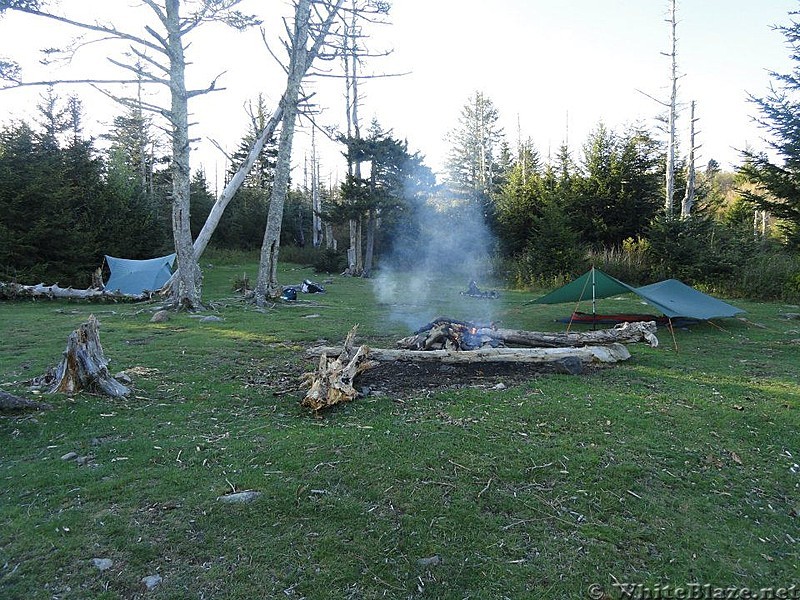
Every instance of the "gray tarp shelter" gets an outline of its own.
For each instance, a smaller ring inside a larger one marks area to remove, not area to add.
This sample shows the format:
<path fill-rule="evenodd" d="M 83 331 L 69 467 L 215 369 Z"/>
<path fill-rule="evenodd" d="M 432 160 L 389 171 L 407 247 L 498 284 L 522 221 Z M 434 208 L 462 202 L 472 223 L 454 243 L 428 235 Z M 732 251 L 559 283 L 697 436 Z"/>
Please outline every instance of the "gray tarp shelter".
<path fill-rule="evenodd" d="M 630 286 L 593 267 L 590 271 L 564 286 L 530 302 L 536 304 L 551 304 L 591 300 L 593 304 L 593 315 L 595 300 L 625 293 L 634 293 L 669 318 L 681 317 L 702 320 L 735 316 L 746 311 L 701 292 L 675 279 L 671 279 L 640 287 Z"/>
<path fill-rule="evenodd" d="M 154 291 L 159 289 L 168 281 L 172 274 L 171 269 L 176 257 L 174 253 L 169 255 L 152 259 L 138 260 L 117 258 L 106 255 L 105 259 L 110 269 L 110 276 L 104 288 L 108 291 L 131 295 L 140 295 L 147 291 Z"/>

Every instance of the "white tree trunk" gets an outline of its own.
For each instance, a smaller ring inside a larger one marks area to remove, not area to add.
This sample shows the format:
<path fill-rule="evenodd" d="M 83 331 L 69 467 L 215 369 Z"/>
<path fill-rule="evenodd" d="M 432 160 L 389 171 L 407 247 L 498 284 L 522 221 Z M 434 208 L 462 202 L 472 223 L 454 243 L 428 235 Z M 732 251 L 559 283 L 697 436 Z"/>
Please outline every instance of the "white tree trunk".
<path fill-rule="evenodd" d="M 258 158 L 265 144 L 274 134 L 275 130 L 283 115 L 283 99 L 272 115 L 259 135 L 254 141 L 245 160 L 227 184 L 215 202 L 194 244 L 196 258 L 200 257 L 206 248 L 214 232 L 220 221 L 225 209 L 241 186 Z"/>
<path fill-rule="evenodd" d="M 312 128 L 311 178 L 311 193 L 312 215 L 312 243 L 314 248 L 320 247 L 322 243 L 323 233 L 323 226 L 321 216 L 321 200 L 319 190 L 319 163 L 316 151 L 316 141 L 314 131 Z"/>
<path fill-rule="evenodd" d="M 172 289 L 172 299 L 176 306 L 190 310 L 201 307 L 202 278 L 192 241 L 190 225 L 190 153 L 188 111 L 188 96 L 185 83 L 185 62 L 179 11 L 180 7 L 180 0 L 166 0 L 167 49 L 169 58 L 170 76 L 171 108 L 169 114 L 171 125 L 172 149 L 172 213 L 173 235 L 178 266 L 176 282 Z"/>
<path fill-rule="evenodd" d="M 675 167 L 676 126 L 677 106 L 677 71 L 676 0 L 671 0 L 671 9 L 669 22 L 671 27 L 671 92 L 668 122 L 668 141 L 666 170 L 665 211 L 667 217 L 672 217 L 674 209 L 674 197 L 675 185 L 674 181 Z"/>
<path fill-rule="evenodd" d="M 688 218 L 691 214 L 695 202 L 696 192 L 695 143 L 695 100 L 690 103 L 690 137 L 689 146 L 688 169 L 686 189 L 681 208 L 681 218 Z"/>
<path fill-rule="evenodd" d="M 256 306 L 263 307 L 267 297 L 277 297 L 281 291 L 277 281 L 277 266 L 280 243 L 281 225 L 291 166 L 291 153 L 295 122 L 298 109 L 299 89 L 309 64 L 309 53 L 306 47 L 309 36 L 309 26 L 311 15 L 311 0 L 298 0 L 295 9 L 295 20 L 291 43 L 291 53 L 286 91 L 282 100 L 282 105 L 284 118 L 280 136 L 277 162 L 264 237 L 261 249 L 259 268 L 255 291 Z"/>

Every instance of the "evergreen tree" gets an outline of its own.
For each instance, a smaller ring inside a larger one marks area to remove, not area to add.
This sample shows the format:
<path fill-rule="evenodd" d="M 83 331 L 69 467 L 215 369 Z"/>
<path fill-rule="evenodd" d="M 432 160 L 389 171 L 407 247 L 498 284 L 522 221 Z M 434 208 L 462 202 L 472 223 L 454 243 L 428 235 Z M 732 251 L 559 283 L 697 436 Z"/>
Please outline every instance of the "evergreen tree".
<path fill-rule="evenodd" d="M 500 157 L 504 135 L 499 123 L 499 113 L 490 98 L 477 90 L 463 108 L 459 117 L 458 126 L 449 133 L 446 139 L 451 145 L 446 165 L 449 185 L 456 198 L 479 203 L 488 222 L 494 223 L 494 208 L 490 201 L 497 188 L 497 178 L 500 172 L 498 161 Z"/>
<path fill-rule="evenodd" d="M 600 124 L 589 137 L 583 149 L 584 156 L 582 173 L 573 181 L 571 196 L 565 204 L 574 230 L 580 233 L 582 240 L 594 246 L 618 246 L 627 238 L 633 238 L 642 233 L 661 206 L 660 192 L 663 173 L 660 166 L 659 144 L 645 130 L 634 128 L 619 135 Z"/>
<path fill-rule="evenodd" d="M 785 36 L 795 63 L 793 70 L 787 74 L 771 73 L 776 82 L 766 96 L 749 98 L 760 110 L 759 124 L 772 137 L 767 146 L 776 155 L 774 160 L 765 152 L 759 152 L 749 149 L 743 151 L 744 163 L 739 173 L 756 187 L 741 190 L 743 197 L 762 209 L 783 220 L 788 238 L 795 245 L 800 246 L 800 96 L 800 21 L 796 17 L 800 12 L 791 12 L 789 25 L 776 28 Z"/>

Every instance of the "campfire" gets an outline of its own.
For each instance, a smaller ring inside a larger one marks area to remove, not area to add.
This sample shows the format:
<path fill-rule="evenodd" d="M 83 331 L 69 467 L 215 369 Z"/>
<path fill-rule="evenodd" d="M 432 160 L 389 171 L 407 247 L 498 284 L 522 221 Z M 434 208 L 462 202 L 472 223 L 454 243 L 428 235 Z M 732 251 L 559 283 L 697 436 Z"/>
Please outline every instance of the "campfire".
<path fill-rule="evenodd" d="M 397 341 L 397 347 L 410 350 L 443 350 L 460 351 L 473 350 L 485 347 L 500 347 L 504 345 L 503 341 L 489 334 L 494 329 L 494 325 L 482 325 L 441 317 L 416 330 L 412 336 Z"/>
<path fill-rule="evenodd" d="M 644 341 L 653 346 L 658 346 L 655 322 L 623 323 L 611 329 L 582 332 L 539 332 L 498 328 L 494 324 L 482 325 L 441 317 L 418 329 L 413 335 L 398 341 L 395 349 L 371 348 L 365 345 L 354 346 L 355 328 L 349 333 L 343 347 L 314 347 L 306 353 L 319 358 L 317 370 L 303 375 L 304 385 L 310 389 L 301 404 L 317 412 L 324 408 L 355 399 L 358 395 L 354 381 L 361 373 L 381 362 L 404 361 L 428 361 L 451 364 L 496 363 L 534 363 L 550 365 L 565 373 L 580 374 L 585 364 L 614 363 L 628 359 L 632 356 L 624 344 Z"/>

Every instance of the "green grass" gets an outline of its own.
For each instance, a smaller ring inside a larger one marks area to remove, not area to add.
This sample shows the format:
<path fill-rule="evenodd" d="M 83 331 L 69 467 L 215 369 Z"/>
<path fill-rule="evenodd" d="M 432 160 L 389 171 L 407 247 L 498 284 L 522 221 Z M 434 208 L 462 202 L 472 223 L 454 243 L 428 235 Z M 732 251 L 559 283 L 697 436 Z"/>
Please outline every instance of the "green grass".
<path fill-rule="evenodd" d="M 0 303 L 0 383 L 5 391 L 30 396 L 24 382 L 57 363 L 69 333 L 93 313 L 101 321 L 101 339 L 113 371 L 140 367 L 130 399 L 117 400 L 86 394 L 50 397 L 51 412 L 0 417 L 0 598 L 193 598 L 586 598 L 588 584 L 599 583 L 615 598 L 614 581 L 649 584 L 778 587 L 797 583 L 800 561 L 800 473 L 791 470 L 800 460 L 800 340 L 800 322 L 783 320 L 778 313 L 798 310 L 778 304 L 738 303 L 748 310 L 747 321 L 732 319 L 669 333 L 661 329 L 659 349 L 635 345 L 629 362 L 581 376 L 531 374 L 529 382 L 500 391 L 482 389 L 424 390 L 408 398 L 366 397 L 315 418 L 300 407 L 295 375 L 313 366 L 302 351 L 318 339 L 338 343 L 357 322 L 361 339 L 382 346 L 410 333 L 409 326 L 389 319 L 398 310 L 421 325 L 432 315 L 496 321 L 507 327 L 543 330 L 564 328 L 552 320 L 573 307 L 523 306 L 534 295 L 505 290 L 498 301 L 463 298 L 456 293 L 467 284 L 436 283 L 428 297 L 410 293 L 399 301 L 376 301 L 370 281 L 333 277 L 325 295 L 300 297 L 300 302 L 259 311 L 233 294 L 231 284 L 246 271 L 254 281 L 256 266 L 229 258 L 205 269 L 205 298 L 223 321 L 209 324 L 183 313 L 164 324 L 149 323 L 155 304 Z M 253 504 L 231 506 L 216 501 L 233 488 L 263 492 Z M 282 283 L 323 279 L 307 269 L 284 264 Z M 642 312 L 637 300 L 604 300 L 603 311 Z M 92 458 L 86 466 L 59 459 L 70 450 Z M 102 573 L 89 562 L 94 557 L 112 558 L 114 567 Z M 147 593 L 141 577 L 159 573 L 164 581 Z M 419 560 L 439 556 L 439 565 Z"/>

